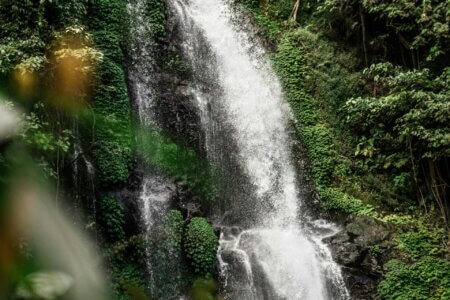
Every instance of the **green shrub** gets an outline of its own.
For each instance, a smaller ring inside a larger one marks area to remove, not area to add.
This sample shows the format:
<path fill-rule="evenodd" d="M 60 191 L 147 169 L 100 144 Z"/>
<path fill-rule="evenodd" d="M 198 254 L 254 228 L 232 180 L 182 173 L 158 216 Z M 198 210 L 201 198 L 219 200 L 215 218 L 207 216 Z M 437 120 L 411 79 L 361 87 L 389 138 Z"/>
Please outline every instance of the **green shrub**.
<path fill-rule="evenodd" d="M 378 215 L 377 214 L 372 206 L 363 202 L 359 199 L 357 199 L 343 192 L 336 188 L 320 188 L 319 192 L 321 199 L 321 206 L 328 210 L 332 210 L 342 212 L 348 214 L 355 214 L 357 215 L 374 217 Z"/>
<path fill-rule="evenodd" d="M 214 297 L 214 295 L 217 291 L 218 289 L 218 285 L 216 281 L 214 279 L 210 278 L 199 278 L 194 281 L 194 282 L 192 286 L 190 295 L 192 300 L 210 300 L 219 299 Z"/>
<path fill-rule="evenodd" d="M 330 183 L 333 172 L 335 161 L 335 156 L 333 148 L 333 142 L 330 130 L 322 125 L 319 124 L 314 126 L 308 126 L 302 129 L 301 136 L 304 145 L 308 151 L 308 157 L 310 160 L 312 177 L 318 185 Z"/>
<path fill-rule="evenodd" d="M 181 257 L 182 244 L 182 240 L 184 227 L 184 222 L 182 214 L 179 210 L 170 210 L 168 213 L 168 222 L 167 229 L 170 252 L 177 257 Z"/>
<path fill-rule="evenodd" d="M 114 299 L 118 300 L 141 299 L 148 299 L 149 292 L 147 288 L 146 279 L 142 272 L 141 272 L 137 266 L 132 263 L 127 262 L 127 263 L 112 264 L 111 269 L 112 273 L 111 284 L 112 290 L 114 297 Z"/>
<path fill-rule="evenodd" d="M 305 92 L 303 79 L 307 76 L 306 66 L 303 54 L 297 44 L 297 37 L 293 34 L 287 34 L 281 41 L 277 51 L 273 56 L 274 65 L 281 79 L 286 97 L 296 117 L 296 128 L 300 139 L 304 145 L 311 165 L 311 174 L 317 185 L 325 185 L 330 183 L 333 172 L 334 164 L 333 138 L 330 131 L 324 122 L 319 119 L 320 110 L 317 106 L 316 101 Z"/>
<path fill-rule="evenodd" d="M 166 18 L 167 20 L 165 1 L 157 0 L 147 0 L 147 8 L 146 15 L 148 19 L 149 24 L 152 31 L 153 38 L 156 37 L 164 36 L 166 31 Z"/>
<path fill-rule="evenodd" d="M 114 242 L 122 240 L 125 236 L 124 227 L 124 212 L 123 208 L 117 201 L 114 197 L 108 196 L 104 196 L 98 203 L 97 211 L 100 228 L 105 237 L 106 241 L 110 242 Z"/>
<path fill-rule="evenodd" d="M 397 248 L 403 251 L 408 258 L 417 259 L 421 257 L 434 255 L 438 255 L 442 253 L 443 249 L 442 245 L 445 244 L 445 230 L 441 228 L 437 227 L 430 227 L 426 226 L 419 220 L 417 231 L 409 231 L 401 234 L 394 240 L 397 244 Z"/>
<path fill-rule="evenodd" d="M 379 285 L 378 292 L 382 299 L 391 300 L 439 300 L 450 299 L 450 262 L 443 259 L 429 257 L 425 257 L 413 264 L 409 265 L 397 260 L 391 260 L 386 265 L 388 271 L 384 279 Z"/>
<path fill-rule="evenodd" d="M 213 227 L 209 224 L 205 218 L 200 217 L 192 218 L 186 230 L 184 244 L 186 255 L 189 259 L 193 268 L 196 273 L 204 275 L 212 273 L 218 246 L 218 238 L 215 233 Z"/>
<path fill-rule="evenodd" d="M 412 216 L 408 215 L 403 215 L 392 214 L 384 216 L 381 220 L 383 220 L 382 221 L 391 223 L 397 225 L 410 225 L 414 223 L 416 221 L 415 220 Z"/>

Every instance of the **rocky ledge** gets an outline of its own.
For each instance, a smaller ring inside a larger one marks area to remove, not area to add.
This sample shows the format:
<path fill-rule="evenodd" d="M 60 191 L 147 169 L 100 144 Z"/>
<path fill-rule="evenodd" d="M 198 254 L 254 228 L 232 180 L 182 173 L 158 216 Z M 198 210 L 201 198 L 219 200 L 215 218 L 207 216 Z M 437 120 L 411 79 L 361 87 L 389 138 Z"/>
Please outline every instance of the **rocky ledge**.
<path fill-rule="evenodd" d="M 342 265 L 346 282 L 353 299 L 365 300 L 376 299 L 376 292 L 377 286 L 384 272 L 384 264 L 387 260 L 393 245 L 391 241 L 394 230 L 392 225 L 368 217 L 356 216 L 349 216 L 344 224 L 344 230 L 333 236 L 326 239 L 325 242 L 329 244 L 334 260 Z"/>

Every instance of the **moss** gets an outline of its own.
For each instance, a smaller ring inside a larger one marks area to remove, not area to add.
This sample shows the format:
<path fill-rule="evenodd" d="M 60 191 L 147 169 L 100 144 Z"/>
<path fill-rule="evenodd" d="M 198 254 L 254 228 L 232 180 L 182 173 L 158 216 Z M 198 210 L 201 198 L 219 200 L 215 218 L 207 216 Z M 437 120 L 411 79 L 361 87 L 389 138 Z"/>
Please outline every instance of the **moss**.
<path fill-rule="evenodd" d="M 331 183 L 331 179 L 334 169 L 334 160 L 335 154 L 333 150 L 333 136 L 326 123 L 320 119 L 320 110 L 317 106 L 317 102 L 310 96 L 306 93 L 303 81 L 307 73 L 303 55 L 296 41 L 296 35 L 287 34 L 281 41 L 277 51 L 273 56 L 274 65 L 281 79 L 284 89 L 285 95 L 295 115 L 297 121 L 296 126 L 297 133 L 305 148 L 311 165 L 311 174 L 317 185 L 327 185 Z"/>
<path fill-rule="evenodd" d="M 141 156 L 146 163 L 173 178 L 182 185 L 186 186 L 197 196 L 199 196 L 201 203 L 205 208 L 209 205 L 216 199 L 217 193 L 217 184 L 212 166 L 205 161 L 199 158 L 196 152 L 191 148 L 182 145 L 176 142 L 163 133 L 152 128 L 146 128 L 141 131 L 141 140 L 139 150 Z"/>
<path fill-rule="evenodd" d="M 326 209 L 336 211 L 347 214 L 354 214 L 363 216 L 376 217 L 377 215 L 372 206 L 363 202 L 359 199 L 353 197 L 343 192 L 336 188 L 320 188 L 319 192 L 321 199 L 321 206 Z"/>
<path fill-rule="evenodd" d="M 147 0 L 147 8 L 146 15 L 148 19 L 149 25 L 152 31 L 153 38 L 164 36 L 166 31 L 166 22 L 167 18 L 165 1 L 157 0 Z"/>
<path fill-rule="evenodd" d="M 121 47 L 124 37 L 123 31 L 127 15 L 125 9 L 126 1 L 117 0 L 113 1 L 95 0 L 89 6 L 90 19 L 89 28 L 93 35 L 96 47 L 102 51 L 104 55 L 103 61 L 98 71 L 98 83 L 93 97 L 94 101 L 94 110 L 97 116 L 95 127 L 93 152 L 97 169 L 97 174 L 99 182 L 106 186 L 122 183 L 127 180 L 132 161 L 132 135 L 130 105 L 123 68 L 123 53 Z"/>
<path fill-rule="evenodd" d="M 194 282 L 191 289 L 190 294 L 192 300 L 210 300 L 219 299 L 221 298 L 215 297 L 214 298 L 214 294 L 218 291 L 218 285 L 216 281 L 214 279 L 210 278 L 199 278 L 194 281 Z"/>
<path fill-rule="evenodd" d="M 167 72 L 172 72 L 179 75 L 180 76 L 185 76 L 187 75 L 189 71 L 189 67 L 188 65 L 179 54 L 176 54 L 168 59 L 168 60 L 164 62 L 163 66 L 164 70 L 169 71 Z"/>
<path fill-rule="evenodd" d="M 183 255 L 183 243 L 184 221 L 181 212 L 177 210 L 170 210 L 167 214 L 166 218 L 162 223 L 161 227 L 153 228 L 149 236 L 149 240 L 147 246 L 149 256 L 148 259 L 152 267 L 152 276 L 151 283 L 152 295 L 157 299 L 171 299 L 176 298 L 181 295 L 183 291 L 190 285 L 192 280 L 188 265 Z"/>
<path fill-rule="evenodd" d="M 117 201 L 114 197 L 109 196 L 105 196 L 99 201 L 98 206 L 98 212 L 99 210 L 98 219 L 100 228 L 107 242 L 116 242 L 121 240 L 125 238 L 124 226 L 125 222 L 124 217 L 124 212 L 122 207 Z"/>
<path fill-rule="evenodd" d="M 200 217 L 192 218 L 186 229 L 185 240 L 184 244 L 186 255 L 189 259 L 192 266 L 196 274 L 204 275 L 212 273 L 218 246 L 218 238 L 215 233 L 213 227 L 209 224 L 205 218 Z"/>

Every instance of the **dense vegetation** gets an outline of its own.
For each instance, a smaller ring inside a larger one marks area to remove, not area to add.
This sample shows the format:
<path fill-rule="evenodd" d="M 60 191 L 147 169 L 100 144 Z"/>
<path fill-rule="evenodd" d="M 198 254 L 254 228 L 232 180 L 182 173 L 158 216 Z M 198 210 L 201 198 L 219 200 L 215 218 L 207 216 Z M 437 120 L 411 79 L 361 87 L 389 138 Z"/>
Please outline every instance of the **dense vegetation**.
<path fill-rule="evenodd" d="M 450 180 L 450 71 L 449 64 L 450 32 L 450 2 L 441 0 L 398 1 L 354 0 L 236 0 L 239 10 L 255 22 L 259 34 L 270 46 L 270 56 L 283 85 L 285 96 L 295 116 L 295 129 L 308 157 L 310 177 L 319 195 L 321 208 L 338 220 L 353 214 L 392 224 L 395 231 L 378 294 L 383 299 L 450 299 L 448 228 L 450 220 L 449 188 Z M 32 1 L 0 0 L 0 96 L 7 107 L 21 110 L 23 123 L 17 137 L 6 143 L 0 142 L 0 196 L 7 192 L 11 170 L 17 167 L 17 157 L 25 156 L 42 170 L 43 177 L 55 185 L 55 206 L 65 198 L 74 199 L 66 204 L 86 216 L 80 222 L 87 232 L 99 242 L 106 265 L 114 297 L 118 299 L 145 299 L 149 294 L 146 260 L 161 261 L 155 280 L 158 284 L 153 296 L 162 298 L 189 289 L 194 299 L 212 299 L 218 287 L 213 278 L 218 239 L 215 231 L 205 218 L 187 216 L 179 210 L 170 210 L 155 239 L 148 239 L 130 225 L 125 215 L 126 205 L 119 200 L 120 191 L 133 184 L 133 171 L 138 160 L 160 171 L 191 192 L 199 205 L 211 204 L 217 193 L 212 171 L 195 150 L 183 144 L 169 133 L 150 128 L 134 128 L 125 71 L 129 38 L 126 0 L 52 0 Z M 147 18 L 153 30 L 149 38 L 159 42 L 166 34 L 167 11 L 164 1 L 148 0 Z M 82 159 L 93 162 L 94 170 L 91 181 L 74 182 L 73 173 L 83 165 Z M 182 58 L 176 56 L 164 62 L 166 71 L 184 75 L 188 72 Z M 12 287 L 32 268 L 26 265 L 12 277 Z M 371 250 L 378 255 L 387 249 L 373 244 Z M 146 142 L 137 150 L 134 144 L 137 135 Z M 0 219 L 8 205 L 0 198 Z M 28 250 L 22 243 L 20 253 L 28 260 Z M 77 190 L 66 188 L 78 184 Z"/>
<path fill-rule="evenodd" d="M 397 250 L 388 255 L 392 260 L 386 264 L 385 278 L 379 286 L 378 293 L 384 299 L 446 299 L 450 292 L 449 277 L 444 275 L 450 266 L 448 249 L 449 181 L 450 118 L 449 67 L 448 55 L 449 45 L 449 1 L 357 1 L 337 0 L 315 1 L 249 1 L 238 1 L 259 27 L 259 34 L 274 45 L 272 59 L 284 86 L 284 91 L 296 117 L 296 127 L 298 136 L 305 148 L 310 162 L 310 175 L 319 193 L 321 206 L 334 215 L 356 214 L 395 224 L 396 237 L 393 241 Z M 381 247 L 374 245 L 372 249 L 383 251 Z"/>

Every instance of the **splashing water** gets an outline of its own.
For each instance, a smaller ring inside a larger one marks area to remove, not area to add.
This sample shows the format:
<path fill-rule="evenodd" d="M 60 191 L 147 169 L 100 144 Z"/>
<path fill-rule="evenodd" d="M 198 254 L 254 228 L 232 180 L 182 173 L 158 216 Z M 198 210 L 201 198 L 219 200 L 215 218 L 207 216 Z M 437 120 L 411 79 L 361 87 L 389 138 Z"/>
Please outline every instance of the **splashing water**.
<path fill-rule="evenodd" d="M 281 86 L 264 52 L 245 30 L 233 23 L 231 10 L 224 0 L 175 0 L 170 3 L 177 17 L 184 41 L 183 48 L 196 80 L 192 87 L 192 93 L 197 102 L 206 136 L 205 140 L 209 159 L 215 164 L 227 168 L 227 158 L 236 161 L 242 179 L 228 178 L 232 183 L 226 185 L 226 193 L 231 195 L 221 214 L 236 216 L 219 222 L 223 226 L 218 257 L 225 291 L 229 299 L 348 299 L 349 295 L 342 278 L 340 268 L 332 261 L 330 251 L 322 242 L 323 236 L 306 229 L 300 218 L 301 200 L 298 195 L 297 176 L 291 157 L 292 139 L 289 135 L 290 112 L 283 99 Z M 234 145 L 225 149 L 225 143 Z"/>

